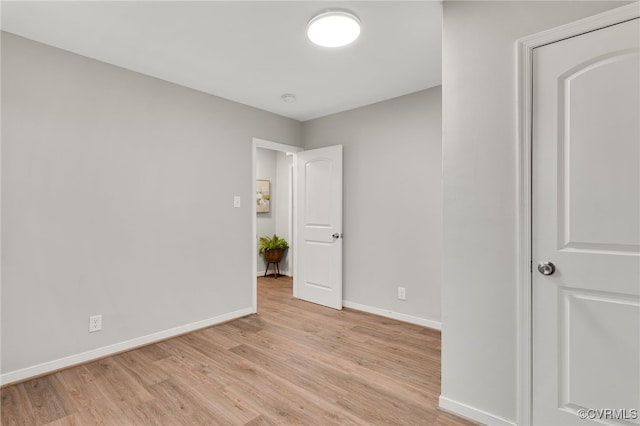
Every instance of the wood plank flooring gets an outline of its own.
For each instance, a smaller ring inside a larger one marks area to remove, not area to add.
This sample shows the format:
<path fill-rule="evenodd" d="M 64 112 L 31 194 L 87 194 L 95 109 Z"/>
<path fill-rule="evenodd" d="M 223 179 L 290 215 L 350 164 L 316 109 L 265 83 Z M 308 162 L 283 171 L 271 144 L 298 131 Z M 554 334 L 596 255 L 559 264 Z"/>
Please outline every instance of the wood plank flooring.
<path fill-rule="evenodd" d="M 1 425 L 271 425 L 441 425 L 464 426 L 474 424 L 437 409 L 440 390 L 440 332 L 352 310 L 336 311 L 292 298 L 292 280 L 283 276 L 277 279 L 260 277 L 258 288 L 258 314 L 215 326 L 7 387 L 1 389 Z"/>

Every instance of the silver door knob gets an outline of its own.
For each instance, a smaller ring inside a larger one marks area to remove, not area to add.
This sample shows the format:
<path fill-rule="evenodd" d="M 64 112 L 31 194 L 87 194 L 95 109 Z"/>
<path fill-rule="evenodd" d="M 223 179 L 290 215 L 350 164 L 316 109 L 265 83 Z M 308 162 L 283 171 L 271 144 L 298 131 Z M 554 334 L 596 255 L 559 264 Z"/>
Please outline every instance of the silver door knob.
<path fill-rule="evenodd" d="M 555 271 L 555 267 L 553 263 L 549 262 L 540 262 L 537 267 L 538 270 L 541 274 L 546 275 L 552 275 Z"/>

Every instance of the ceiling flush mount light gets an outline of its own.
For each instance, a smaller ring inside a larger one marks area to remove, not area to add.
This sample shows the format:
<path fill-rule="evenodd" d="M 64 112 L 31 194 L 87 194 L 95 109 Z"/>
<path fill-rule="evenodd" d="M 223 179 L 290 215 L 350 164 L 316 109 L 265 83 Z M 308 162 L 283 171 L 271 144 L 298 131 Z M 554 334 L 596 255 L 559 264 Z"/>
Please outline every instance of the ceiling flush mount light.
<path fill-rule="evenodd" d="M 292 103 L 296 102 L 296 95 L 287 93 L 288 94 L 283 94 L 281 97 L 284 102 L 287 103 Z"/>
<path fill-rule="evenodd" d="M 349 11 L 336 9 L 325 11 L 320 13 L 310 20 L 307 26 L 307 36 L 315 44 L 325 47 L 339 47 L 347 45 L 355 41 L 360 36 L 360 22 L 357 16 Z"/>

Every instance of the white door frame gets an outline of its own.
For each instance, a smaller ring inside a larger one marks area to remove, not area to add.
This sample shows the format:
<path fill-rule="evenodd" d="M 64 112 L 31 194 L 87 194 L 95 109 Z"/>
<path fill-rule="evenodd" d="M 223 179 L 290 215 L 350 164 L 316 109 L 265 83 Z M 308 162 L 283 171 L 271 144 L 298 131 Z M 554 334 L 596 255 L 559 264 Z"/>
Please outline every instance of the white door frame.
<path fill-rule="evenodd" d="M 531 215 L 532 211 L 531 200 L 532 166 L 532 114 L 533 76 L 532 72 L 533 50 L 538 47 L 640 17 L 640 4 L 636 2 L 631 4 L 605 12 L 565 25 L 517 40 L 517 96 L 518 162 L 517 166 L 518 182 L 518 274 L 517 282 L 518 302 L 518 340 L 517 363 L 518 375 L 517 424 L 523 426 L 531 425 L 532 415 L 532 387 L 533 383 L 532 358 L 532 265 L 531 250 L 532 242 Z"/>
<path fill-rule="evenodd" d="M 257 257 L 257 228 L 256 205 L 254 198 L 256 191 L 256 148 L 262 148 L 282 152 L 293 153 L 293 164 L 295 165 L 297 161 L 297 153 L 304 150 L 303 148 L 295 146 L 283 144 L 254 137 L 252 139 L 252 176 L 251 187 L 252 185 L 251 198 L 252 230 L 251 234 L 252 240 L 251 244 L 252 252 L 252 273 L 252 312 L 257 313 L 257 277 L 256 273 Z M 292 231 L 290 234 L 292 236 L 295 229 L 297 202 L 295 195 L 297 174 L 296 167 L 293 167 L 293 189 L 292 193 L 293 203 L 293 208 L 290 212 L 290 217 L 295 222 L 289 226 Z M 295 280 L 296 272 L 297 251 L 295 243 L 293 243 L 293 261 L 291 262 L 292 272 Z M 295 285 L 294 287 L 294 297 L 295 295 Z M 293 239 L 289 239 L 293 242 Z"/>

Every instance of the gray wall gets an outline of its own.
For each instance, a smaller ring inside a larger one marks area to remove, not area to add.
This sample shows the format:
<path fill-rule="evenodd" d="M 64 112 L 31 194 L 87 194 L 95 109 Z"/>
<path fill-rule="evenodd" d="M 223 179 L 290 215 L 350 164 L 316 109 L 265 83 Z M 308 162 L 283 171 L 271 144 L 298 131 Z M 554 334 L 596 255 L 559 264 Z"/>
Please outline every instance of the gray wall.
<path fill-rule="evenodd" d="M 515 42 L 519 38 L 619 6 L 618 2 L 444 2 L 443 75 L 443 228 L 442 367 L 442 396 L 509 421 L 516 420 L 517 372 L 516 226 L 516 74 Z"/>
<path fill-rule="evenodd" d="M 437 87 L 376 104 L 306 122 L 303 126 L 305 149 L 340 144 L 344 145 L 344 299 L 349 302 L 437 322 L 440 322 L 441 273 L 441 88 Z M 397 286 L 406 287 L 407 301 L 397 300 Z"/>
<path fill-rule="evenodd" d="M 276 151 L 262 148 L 256 148 L 256 180 L 270 180 L 270 212 L 256 213 L 256 232 L 258 240 L 258 250 L 259 248 L 259 238 L 265 236 L 271 236 L 276 233 L 276 216 L 275 207 L 278 201 L 277 180 L 277 162 Z M 263 256 L 259 254 L 257 260 L 256 271 L 258 275 L 264 274 L 266 266 Z"/>
<path fill-rule="evenodd" d="M 252 282 L 255 266 L 251 264 L 252 142 L 252 136 L 294 145 L 301 143 L 301 123 L 4 33 L 2 36 L 2 372 L 8 372 L 244 309 L 252 306 Z M 103 332 L 88 334 L 88 315 L 103 314 Z M 242 208 L 233 208 L 233 195 L 242 195 Z"/>
<path fill-rule="evenodd" d="M 276 183 L 276 187 L 277 199 L 275 207 L 274 205 L 276 216 L 276 232 L 278 236 L 285 239 L 289 243 L 290 249 L 286 251 L 282 260 L 279 265 L 279 269 L 282 274 L 292 276 L 292 268 L 293 240 L 291 237 L 290 231 L 292 207 L 292 156 L 287 156 L 285 152 L 280 152 L 276 151 L 277 174 Z"/>

